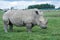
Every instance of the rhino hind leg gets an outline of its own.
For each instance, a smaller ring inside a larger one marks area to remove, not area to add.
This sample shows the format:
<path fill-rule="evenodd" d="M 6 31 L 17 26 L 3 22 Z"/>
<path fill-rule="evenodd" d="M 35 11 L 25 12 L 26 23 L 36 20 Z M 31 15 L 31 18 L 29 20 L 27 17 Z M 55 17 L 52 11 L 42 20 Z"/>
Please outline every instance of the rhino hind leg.
<path fill-rule="evenodd" d="M 7 32 L 8 32 L 8 25 L 6 21 L 4 21 L 4 31 Z"/>
<path fill-rule="evenodd" d="M 13 30 L 13 25 L 9 20 L 9 29 L 11 33 Z"/>

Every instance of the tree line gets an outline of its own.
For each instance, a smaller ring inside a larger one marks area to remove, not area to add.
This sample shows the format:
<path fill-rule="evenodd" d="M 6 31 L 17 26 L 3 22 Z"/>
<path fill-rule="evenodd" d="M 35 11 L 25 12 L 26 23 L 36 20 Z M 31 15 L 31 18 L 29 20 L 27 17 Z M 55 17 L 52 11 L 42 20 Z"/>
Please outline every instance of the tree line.
<path fill-rule="evenodd" d="M 25 9 L 35 9 L 33 8 L 41 9 L 59 9 L 60 11 L 60 7 L 56 8 L 55 7 L 55 5 L 47 4 L 37 4 L 35 5 L 30 5 Z M 0 9 L 0 10 L 4 10 L 5 11 L 9 10 L 9 8 L 5 9 Z M 10 8 L 11 10 L 15 8 L 13 7 Z"/>
<path fill-rule="evenodd" d="M 55 9 L 55 5 L 47 4 L 39 4 L 35 5 L 32 5 L 28 6 L 28 9 L 34 9 L 32 8 L 43 9 Z"/>

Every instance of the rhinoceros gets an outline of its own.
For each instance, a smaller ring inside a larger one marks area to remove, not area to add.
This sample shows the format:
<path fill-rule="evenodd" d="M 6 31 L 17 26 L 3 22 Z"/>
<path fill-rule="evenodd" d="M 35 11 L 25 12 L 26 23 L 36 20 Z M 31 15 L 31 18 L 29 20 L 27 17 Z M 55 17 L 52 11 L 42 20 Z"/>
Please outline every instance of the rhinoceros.
<path fill-rule="evenodd" d="M 43 29 L 46 29 L 47 27 L 47 19 L 46 21 L 43 15 L 43 12 L 37 9 L 30 9 L 22 10 L 18 9 L 20 10 L 8 10 L 8 11 L 4 13 L 3 18 L 4 28 L 5 32 L 8 32 L 8 25 L 11 32 L 12 30 L 13 32 L 13 25 L 20 26 L 26 26 L 28 32 L 29 32 L 33 31 L 30 29 L 32 29 L 34 25 L 38 25 L 39 26 Z"/>

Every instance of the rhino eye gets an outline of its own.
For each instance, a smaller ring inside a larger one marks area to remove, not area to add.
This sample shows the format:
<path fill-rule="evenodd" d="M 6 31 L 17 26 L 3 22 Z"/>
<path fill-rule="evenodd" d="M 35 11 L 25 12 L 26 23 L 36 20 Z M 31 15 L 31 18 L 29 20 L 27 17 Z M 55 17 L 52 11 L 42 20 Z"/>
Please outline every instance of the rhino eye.
<path fill-rule="evenodd" d="M 41 20 L 40 23 L 42 23 Z"/>
<path fill-rule="evenodd" d="M 41 24 L 44 24 L 42 23 L 44 22 L 40 21 Z"/>

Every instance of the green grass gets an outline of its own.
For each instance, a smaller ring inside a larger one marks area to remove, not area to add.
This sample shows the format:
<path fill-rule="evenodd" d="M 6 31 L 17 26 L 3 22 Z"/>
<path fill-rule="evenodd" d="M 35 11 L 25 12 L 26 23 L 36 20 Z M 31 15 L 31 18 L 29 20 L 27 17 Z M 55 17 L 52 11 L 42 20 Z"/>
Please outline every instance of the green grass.
<path fill-rule="evenodd" d="M 55 10 L 57 11 L 53 10 L 51 11 L 50 9 L 50 11 L 46 11 L 44 12 L 46 17 L 60 17 L 60 10 Z"/>
<path fill-rule="evenodd" d="M 44 14 L 48 20 L 48 28 L 46 29 L 41 29 L 41 28 L 37 26 L 33 27 L 32 32 L 33 33 L 30 33 L 26 32 L 26 27 L 18 27 L 14 26 L 14 31 L 12 32 L 5 33 L 3 27 L 3 23 L 2 18 L 3 12 L 0 12 L 0 40 L 60 40 L 60 16 L 57 15 L 60 14 L 60 10 L 56 11 L 47 11 L 49 12 L 45 11 Z"/>

